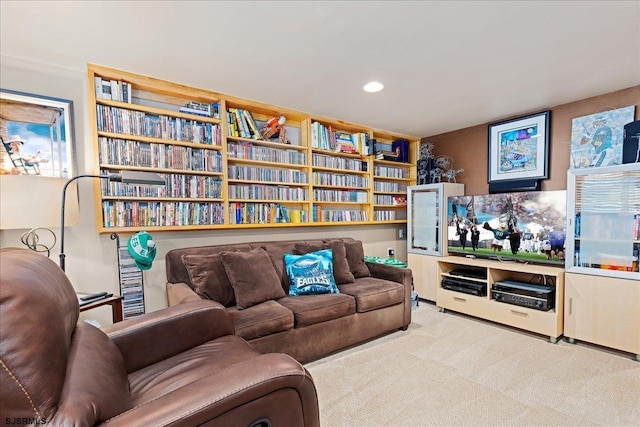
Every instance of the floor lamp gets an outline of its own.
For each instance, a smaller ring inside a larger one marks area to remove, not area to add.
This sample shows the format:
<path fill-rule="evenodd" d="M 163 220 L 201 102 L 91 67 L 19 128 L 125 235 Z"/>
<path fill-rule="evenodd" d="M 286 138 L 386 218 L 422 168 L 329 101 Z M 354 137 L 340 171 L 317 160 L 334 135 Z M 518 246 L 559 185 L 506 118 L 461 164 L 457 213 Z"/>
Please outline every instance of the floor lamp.
<path fill-rule="evenodd" d="M 65 230 L 65 213 L 66 191 L 68 186 L 73 182 L 81 178 L 87 178 L 106 179 L 111 182 L 121 182 L 127 184 L 150 185 L 158 185 L 162 186 L 166 185 L 164 178 L 155 173 L 138 171 L 123 171 L 119 173 L 114 173 L 107 175 L 92 175 L 88 174 L 75 176 L 67 181 L 64 186 L 62 191 L 61 210 L 61 222 L 59 266 L 65 272 L 64 234 Z"/>

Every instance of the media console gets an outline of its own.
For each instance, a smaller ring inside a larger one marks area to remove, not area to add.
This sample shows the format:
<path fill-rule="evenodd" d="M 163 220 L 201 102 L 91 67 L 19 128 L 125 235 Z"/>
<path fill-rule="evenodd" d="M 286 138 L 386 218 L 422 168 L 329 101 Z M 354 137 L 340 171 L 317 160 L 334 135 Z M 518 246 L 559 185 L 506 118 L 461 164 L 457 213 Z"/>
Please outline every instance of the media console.
<path fill-rule="evenodd" d="M 449 256 L 437 260 L 437 277 L 436 304 L 443 313 L 447 309 L 548 336 L 551 343 L 556 343 L 563 332 L 563 321 L 564 269 L 559 267 L 526 264 L 483 259 L 473 259 L 454 256 Z"/>

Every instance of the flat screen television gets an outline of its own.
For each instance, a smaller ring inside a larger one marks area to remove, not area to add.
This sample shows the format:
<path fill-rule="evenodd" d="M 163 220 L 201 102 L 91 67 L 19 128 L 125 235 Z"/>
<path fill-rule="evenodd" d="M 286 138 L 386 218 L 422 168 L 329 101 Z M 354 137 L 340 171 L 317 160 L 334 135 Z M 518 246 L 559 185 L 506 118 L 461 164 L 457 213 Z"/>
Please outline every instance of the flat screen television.
<path fill-rule="evenodd" d="M 538 191 L 466 196 L 452 196 L 448 198 L 448 251 L 450 255 L 470 256 L 528 263 L 547 264 L 564 266 L 566 231 L 566 190 L 558 191 Z"/>

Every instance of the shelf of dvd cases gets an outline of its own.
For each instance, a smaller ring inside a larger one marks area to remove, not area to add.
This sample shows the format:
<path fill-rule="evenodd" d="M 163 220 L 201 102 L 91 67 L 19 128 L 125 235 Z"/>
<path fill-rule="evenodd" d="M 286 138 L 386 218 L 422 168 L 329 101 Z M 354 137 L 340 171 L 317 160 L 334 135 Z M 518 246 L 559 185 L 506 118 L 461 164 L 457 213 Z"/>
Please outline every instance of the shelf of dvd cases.
<path fill-rule="evenodd" d="M 295 112 L 285 112 L 259 105 L 228 102 L 227 107 L 227 130 L 226 135 L 228 198 L 228 224 L 234 226 L 257 226 L 295 224 L 309 223 L 309 176 L 308 149 L 304 135 L 306 127 L 305 117 Z M 273 124 L 275 119 L 283 119 L 276 123 L 280 131 L 276 132 Z"/>
<path fill-rule="evenodd" d="M 359 171 L 352 173 L 324 168 L 315 168 L 312 174 L 313 194 L 313 222 L 365 222 L 370 220 L 369 207 L 371 203 L 369 186 L 370 180 L 368 172 Z"/>
<path fill-rule="evenodd" d="M 373 209 L 374 221 L 393 222 L 406 222 L 407 218 L 407 187 L 416 182 L 412 177 L 412 169 L 411 165 L 399 164 L 396 162 L 381 160 L 374 160 L 373 173 L 373 194 L 374 202 Z"/>
<path fill-rule="evenodd" d="M 322 118 L 312 118 L 311 123 L 312 192 L 313 197 L 312 218 L 313 222 L 322 224 L 333 223 L 366 223 L 372 221 L 371 210 L 372 201 L 371 190 L 370 151 L 371 143 L 370 132 L 366 129 L 339 121 Z"/>
<path fill-rule="evenodd" d="M 403 223 L 407 222 L 407 188 L 416 183 L 416 166 L 417 154 L 414 148 L 420 143 L 410 140 L 408 152 L 402 153 L 407 147 L 393 149 L 395 140 L 402 138 L 390 133 L 378 130 L 372 133 L 374 155 L 372 163 L 373 196 L 374 200 L 373 211 L 373 219 L 378 222 Z M 384 159 L 384 152 L 391 152 L 400 157 L 405 157 L 408 162 L 399 162 Z"/>
<path fill-rule="evenodd" d="M 310 116 L 304 113 L 95 65 L 88 65 L 94 140 L 96 144 L 96 165 L 100 174 L 124 170 L 156 172 L 166 180 L 163 187 L 96 181 L 98 226 L 99 232 L 151 230 L 179 230 L 217 228 L 272 227 L 303 225 L 341 225 L 352 223 L 406 222 L 406 210 L 401 199 L 407 185 L 415 181 L 415 165 L 373 159 L 373 142 L 371 136 L 377 133 L 391 140 L 406 137 L 332 119 Z M 418 147 L 418 138 L 410 138 L 411 159 Z M 379 165 L 378 176 L 373 173 L 373 164 Z"/>

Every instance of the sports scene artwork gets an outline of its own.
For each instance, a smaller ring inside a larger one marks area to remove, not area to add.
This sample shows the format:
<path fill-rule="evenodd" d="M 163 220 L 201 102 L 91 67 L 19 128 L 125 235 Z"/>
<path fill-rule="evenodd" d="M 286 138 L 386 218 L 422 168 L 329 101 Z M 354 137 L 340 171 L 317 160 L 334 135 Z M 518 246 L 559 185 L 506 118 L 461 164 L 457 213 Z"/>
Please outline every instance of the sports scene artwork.
<path fill-rule="evenodd" d="M 635 105 L 576 118 L 572 119 L 570 169 L 576 169 L 618 165 L 622 163 L 623 136 L 624 126 L 634 120 Z"/>

